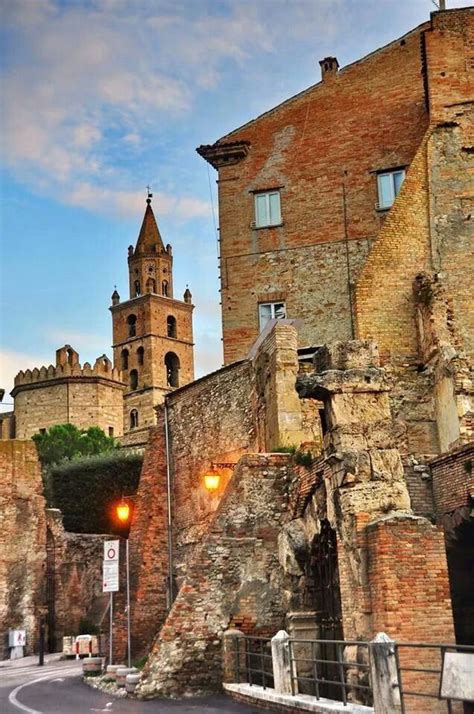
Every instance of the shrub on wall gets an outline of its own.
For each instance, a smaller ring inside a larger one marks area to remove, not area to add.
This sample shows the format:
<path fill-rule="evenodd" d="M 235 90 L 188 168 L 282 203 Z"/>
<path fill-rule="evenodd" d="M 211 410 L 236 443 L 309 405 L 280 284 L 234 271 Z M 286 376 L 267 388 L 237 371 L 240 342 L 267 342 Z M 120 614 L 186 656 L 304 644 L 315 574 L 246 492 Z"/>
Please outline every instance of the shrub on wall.
<path fill-rule="evenodd" d="M 64 518 L 64 526 L 68 531 L 88 533 L 110 533 L 120 535 L 126 535 L 127 528 L 118 524 L 115 517 L 114 507 L 123 495 L 133 495 L 137 491 L 143 458 L 141 454 L 115 450 L 105 454 L 63 462 L 50 468 L 49 473 L 52 506 L 61 510 Z"/>

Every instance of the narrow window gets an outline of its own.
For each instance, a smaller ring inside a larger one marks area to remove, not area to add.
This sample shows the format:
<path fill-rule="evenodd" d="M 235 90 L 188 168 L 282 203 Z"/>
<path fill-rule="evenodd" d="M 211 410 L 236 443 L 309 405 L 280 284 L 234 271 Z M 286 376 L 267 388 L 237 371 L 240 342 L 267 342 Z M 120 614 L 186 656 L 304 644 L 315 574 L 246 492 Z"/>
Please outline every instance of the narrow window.
<path fill-rule="evenodd" d="M 170 315 L 167 319 L 167 333 L 168 337 L 176 338 L 177 336 L 177 326 L 176 319 L 175 317 Z"/>
<path fill-rule="evenodd" d="M 140 282 L 139 280 L 135 280 L 134 285 L 134 297 L 139 296 L 141 292 Z"/>
<path fill-rule="evenodd" d="M 267 303 L 259 303 L 259 326 L 261 331 L 270 319 L 286 319 L 286 306 L 284 302 L 271 302 Z"/>
<path fill-rule="evenodd" d="M 137 362 L 140 366 L 144 365 L 144 349 L 142 346 L 137 349 Z"/>
<path fill-rule="evenodd" d="M 255 223 L 256 227 L 263 227 L 281 224 L 280 192 L 278 190 L 255 194 Z"/>
<path fill-rule="evenodd" d="M 46 433 L 46 428 L 40 428 L 39 431 L 40 434 L 43 435 Z"/>
<path fill-rule="evenodd" d="M 121 369 L 125 371 L 126 370 L 128 370 L 129 364 L 129 352 L 127 349 L 123 349 L 121 353 Z"/>
<path fill-rule="evenodd" d="M 147 281 L 146 285 L 146 289 L 148 293 L 156 293 L 156 281 L 152 278 L 148 278 Z"/>
<path fill-rule="evenodd" d="M 139 423 L 138 415 L 138 411 L 136 409 L 132 409 L 130 413 L 130 428 L 132 429 L 138 427 Z"/>
<path fill-rule="evenodd" d="M 170 352 L 165 355 L 165 362 L 167 385 L 171 387 L 179 387 L 179 374 L 180 364 L 179 359 L 175 353 Z"/>
<path fill-rule="evenodd" d="M 134 369 L 130 371 L 129 379 L 130 385 L 130 389 L 135 391 L 138 387 L 138 374 L 137 370 Z"/>
<path fill-rule="evenodd" d="M 108 433 L 109 437 L 114 437 L 114 427 L 110 426 L 108 428 Z"/>
<path fill-rule="evenodd" d="M 136 315 L 132 314 L 130 315 L 129 315 L 127 319 L 128 327 L 128 331 L 129 337 L 133 337 L 136 336 L 136 323 L 137 319 Z"/>
<path fill-rule="evenodd" d="M 165 279 L 163 282 L 162 280 L 162 295 L 168 297 L 168 283 Z"/>
<path fill-rule="evenodd" d="M 378 201 L 377 207 L 380 209 L 388 209 L 393 205 L 394 201 L 400 190 L 405 177 L 405 169 L 400 169 L 394 171 L 384 172 L 377 175 Z"/>

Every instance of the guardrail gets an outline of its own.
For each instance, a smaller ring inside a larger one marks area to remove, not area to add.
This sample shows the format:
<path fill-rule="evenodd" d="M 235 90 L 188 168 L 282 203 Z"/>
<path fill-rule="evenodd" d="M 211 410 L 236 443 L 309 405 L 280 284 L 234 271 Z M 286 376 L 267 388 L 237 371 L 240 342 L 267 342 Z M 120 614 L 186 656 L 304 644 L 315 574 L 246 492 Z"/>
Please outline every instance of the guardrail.
<path fill-rule="evenodd" d="M 423 699 L 437 700 L 444 704 L 445 711 L 449 714 L 454 714 L 462 711 L 462 705 L 457 707 L 453 706 L 453 702 L 465 701 L 461 699 L 448 699 L 442 696 L 442 675 L 444 668 L 445 656 L 447 652 L 470 653 L 474 656 L 474 646 L 439 643 L 411 643 L 395 642 L 394 646 L 398 683 L 400 694 L 402 714 L 409 714 L 414 710 L 418 709 L 416 702 Z M 474 703 L 467 705 L 468 711 L 474 712 Z M 441 706 L 437 711 L 441 711 Z"/>
<path fill-rule="evenodd" d="M 309 695 L 317 700 L 324 699 L 339 701 L 345 706 L 358 703 L 369 707 L 386 706 L 383 710 L 405 714 L 432 712 L 438 714 L 474 714 L 473 678 L 469 679 L 469 673 L 474 667 L 474 646 L 439 643 L 397 643 L 381 633 L 373 641 L 304 639 L 292 638 L 282 630 L 273 638 L 244 635 L 235 631 L 228 631 L 233 638 L 230 650 L 234 664 L 228 667 L 233 677 L 224 681 L 254 685 L 290 696 Z M 468 663 L 448 657 L 450 653 L 469 654 Z"/>

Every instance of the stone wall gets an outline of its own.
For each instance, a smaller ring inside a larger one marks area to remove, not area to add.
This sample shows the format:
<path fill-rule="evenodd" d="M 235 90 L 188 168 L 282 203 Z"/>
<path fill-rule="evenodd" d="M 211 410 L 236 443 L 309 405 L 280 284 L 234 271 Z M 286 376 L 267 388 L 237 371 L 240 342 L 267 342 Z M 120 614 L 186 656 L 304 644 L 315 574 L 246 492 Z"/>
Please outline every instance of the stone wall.
<path fill-rule="evenodd" d="M 56 424 L 71 423 L 80 428 L 95 426 L 102 428 L 107 435 L 120 436 L 123 432 L 123 397 L 124 385 L 121 380 L 120 371 L 116 370 L 106 356 L 99 357 L 93 366 L 86 362 L 81 367 L 78 354 L 67 344 L 57 351 L 56 366 L 43 367 L 19 372 L 15 378 L 15 385 L 12 392 L 15 402 L 15 420 L 16 438 L 25 439 L 30 438 L 41 429 L 47 429 Z"/>
<path fill-rule="evenodd" d="M 134 597 L 132 610 L 135 653 L 143 654 L 161 625 L 171 599 L 168 554 L 168 524 L 165 423 L 168 419 L 172 523 L 172 556 L 173 590 L 176 595 L 195 556 L 195 549 L 200 546 L 215 512 L 227 490 L 235 466 L 244 454 L 262 452 L 270 448 L 312 440 L 301 428 L 301 409 L 295 386 L 298 369 L 296 330 L 292 324 L 278 321 L 263 335 L 251 359 L 228 366 L 169 394 L 164 405 L 156 410 L 158 425 L 151 430 L 140 481 L 130 538 Z M 218 488 L 213 491 L 206 490 L 204 476 L 212 470 L 219 472 L 220 480 Z M 117 614 L 124 607 L 117 604 Z M 119 636 L 124 643 L 123 632 Z"/>
<path fill-rule="evenodd" d="M 26 629 L 26 653 L 34 653 L 37 643 L 39 618 L 45 611 L 45 593 L 46 533 L 45 506 L 40 469 L 36 448 L 32 442 L 13 440 L 0 442 L 0 660 L 8 656 L 8 629 Z"/>
<path fill-rule="evenodd" d="M 284 626 L 285 609 L 283 580 L 284 574 L 278 564 L 277 547 L 278 533 L 286 517 L 289 482 L 288 455 L 255 455 L 242 457 L 207 533 L 195 554 L 184 583 L 150 654 L 139 689 L 139 696 L 180 695 L 220 689 L 222 679 L 221 666 L 221 636 L 231 623 L 245 619 L 248 631 L 268 636 Z"/>
<path fill-rule="evenodd" d="M 108 605 L 109 596 L 102 593 L 103 544 L 106 539 L 115 539 L 115 536 L 70 533 L 65 531 L 62 524 L 62 515 L 58 509 L 47 509 L 47 549 L 48 553 L 46 574 L 49 584 L 47 589 L 48 607 L 48 641 L 50 650 L 59 651 L 62 647 L 62 637 L 79 634 L 81 622 L 87 622 L 94 626 L 101 627 Z"/>

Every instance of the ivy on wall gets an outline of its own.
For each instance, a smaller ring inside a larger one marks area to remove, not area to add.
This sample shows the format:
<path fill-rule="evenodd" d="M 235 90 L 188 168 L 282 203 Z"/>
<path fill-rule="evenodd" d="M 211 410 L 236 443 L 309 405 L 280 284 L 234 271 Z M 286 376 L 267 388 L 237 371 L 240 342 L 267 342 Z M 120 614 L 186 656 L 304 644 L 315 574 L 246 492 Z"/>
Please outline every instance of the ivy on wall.
<path fill-rule="evenodd" d="M 67 461 L 49 468 L 48 476 L 51 506 L 61 509 L 65 529 L 72 532 L 93 533 L 108 533 L 126 536 L 128 529 L 118 523 L 115 516 L 115 505 L 120 501 L 121 497 L 135 494 L 138 487 L 143 456 L 137 453 L 126 453 L 120 450 L 115 450 L 104 454 Z"/>

